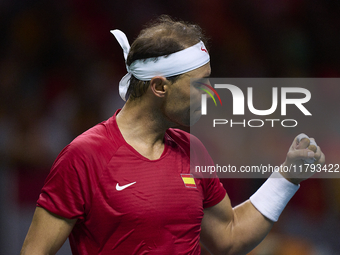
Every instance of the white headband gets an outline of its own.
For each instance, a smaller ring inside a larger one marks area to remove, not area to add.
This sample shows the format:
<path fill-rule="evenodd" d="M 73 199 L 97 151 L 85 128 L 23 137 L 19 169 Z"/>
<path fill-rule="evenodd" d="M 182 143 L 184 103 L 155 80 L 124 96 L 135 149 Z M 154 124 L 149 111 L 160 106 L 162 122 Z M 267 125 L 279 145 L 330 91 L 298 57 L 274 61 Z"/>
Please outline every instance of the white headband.
<path fill-rule="evenodd" d="M 128 73 L 123 77 L 119 83 L 119 93 L 123 100 L 126 101 L 126 95 L 130 82 L 131 75 L 142 81 L 148 81 L 157 76 L 169 77 L 185 73 L 198 68 L 209 62 L 210 58 L 205 46 L 201 40 L 200 42 L 188 48 L 168 55 L 155 58 L 151 58 L 139 60 L 135 60 L 130 66 L 126 66 Z M 126 36 L 122 31 L 116 29 L 110 31 L 116 38 L 123 50 L 125 61 L 126 61 L 130 48 L 130 45 Z"/>

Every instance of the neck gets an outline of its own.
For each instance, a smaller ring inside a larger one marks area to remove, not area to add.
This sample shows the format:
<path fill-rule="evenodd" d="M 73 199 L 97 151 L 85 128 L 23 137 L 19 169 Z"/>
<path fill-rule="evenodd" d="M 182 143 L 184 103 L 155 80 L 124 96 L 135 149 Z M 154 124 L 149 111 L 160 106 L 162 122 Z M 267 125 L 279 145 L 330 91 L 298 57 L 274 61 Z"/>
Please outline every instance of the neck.
<path fill-rule="evenodd" d="M 160 107 L 146 103 L 146 100 L 138 99 L 136 100 L 127 102 L 119 113 L 116 118 L 118 126 L 126 142 L 132 146 L 137 151 L 143 156 L 150 159 L 158 159 L 164 150 L 164 136 L 166 131 L 171 125 L 160 113 Z"/>

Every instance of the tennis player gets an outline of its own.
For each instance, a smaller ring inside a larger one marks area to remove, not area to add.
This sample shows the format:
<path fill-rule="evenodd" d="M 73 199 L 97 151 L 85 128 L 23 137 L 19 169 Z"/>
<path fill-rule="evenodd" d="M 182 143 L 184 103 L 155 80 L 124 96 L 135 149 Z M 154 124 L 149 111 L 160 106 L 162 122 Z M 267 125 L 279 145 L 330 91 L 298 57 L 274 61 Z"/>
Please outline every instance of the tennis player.
<path fill-rule="evenodd" d="M 299 182 L 312 174 L 297 177 L 291 173 L 274 173 L 249 200 L 234 208 L 218 178 L 195 178 L 190 173 L 190 141 L 198 154 L 200 163 L 212 165 L 212 160 L 203 145 L 188 133 L 174 128 L 180 125 L 187 126 L 200 118 L 199 101 L 190 100 L 190 93 L 196 93 L 190 84 L 190 79 L 208 77 L 211 71 L 209 54 L 201 30 L 198 26 L 172 20 L 163 15 L 159 20 L 144 29 L 130 47 L 128 40 L 123 32 L 116 30 L 112 32 L 123 49 L 128 72 L 119 83 L 119 91 L 126 104 L 109 119 L 88 130 L 73 141 L 59 154 L 42 189 L 34 216 L 22 249 L 21 255 L 55 254 L 69 236 L 72 254 L 92 255 L 101 254 L 200 254 L 200 242 L 213 254 L 245 254 L 254 248 L 268 233 L 289 200 L 299 188 Z M 302 160 L 314 159 L 322 165 L 326 159 L 318 146 L 316 152 L 307 149 L 312 139 L 297 139 L 293 141 L 283 165 L 301 164 Z"/>

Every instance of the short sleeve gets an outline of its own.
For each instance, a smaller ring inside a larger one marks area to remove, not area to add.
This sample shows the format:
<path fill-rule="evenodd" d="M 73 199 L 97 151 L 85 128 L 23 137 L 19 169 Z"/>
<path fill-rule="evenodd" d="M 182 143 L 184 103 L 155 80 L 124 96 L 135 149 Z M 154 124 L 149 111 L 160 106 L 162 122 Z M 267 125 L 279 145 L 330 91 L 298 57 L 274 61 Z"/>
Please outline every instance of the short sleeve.
<path fill-rule="evenodd" d="M 204 193 L 203 208 L 206 208 L 211 207 L 217 204 L 222 201 L 226 194 L 226 190 L 224 189 L 223 185 L 220 181 L 219 178 L 210 178 L 208 179 L 202 179 L 203 189 Z"/>
<path fill-rule="evenodd" d="M 49 174 L 46 179 L 37 203 L 37 206 L 41 207 L 64 218 L 73 219 L 84 219 L 85 215 L 85 200 L 84 195 L 87 191 L 84 191 L 84 185 L 82 185 L 79 173 L 86 169 L 85 163 L 81 159 L 74 150 L 71 150 L 69 144 L 59 155 L 53 165 Z"/>

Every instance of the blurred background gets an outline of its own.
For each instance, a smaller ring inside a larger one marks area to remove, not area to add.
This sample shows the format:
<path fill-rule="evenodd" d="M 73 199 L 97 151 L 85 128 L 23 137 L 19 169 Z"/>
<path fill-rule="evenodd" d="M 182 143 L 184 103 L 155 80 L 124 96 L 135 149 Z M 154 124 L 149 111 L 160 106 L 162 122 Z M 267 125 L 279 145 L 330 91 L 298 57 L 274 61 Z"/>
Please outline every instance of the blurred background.
<path fill-rule="evenodd" d="M 123 103 L 118 94 L 118 82 L 126 72 L 121 48 L 109 31 L 118 28 L 126 33 L 131 43 L 138 34 L 144 24 L 162 14 L 199 24 L 210 39 L 209 44 L 213 77 L 340 77 L 340 2 L 336 0 L 260 0 L 256 1 L 242 0 L 200 0 L 144 1 L 36 0 L 1 0 L 0 5 L 0 226 L 0 254 L 18 254 L 30 224 L 40 190 L 54 160 L 63 147 L 88 128 L 110 117 Z M 271 233 L 252 254 L 271 255 L 319 255 L 340 254 L 339 230 L 340 226 L 340 179 L 313 179 L 306 182 L 290 203 Z M 325 114 L 333 114 L 334 127 L 323 142 L 322 148 L 332 153 L 332 158 L 340 158 L 339 142 L 327 143 L 327 139 L 339 141 L 339 111 L 330 102 L 340 97 L 329 88 L 320 94 L 324 99 Z M 222 180 L 234 206 L 246 199 L 261 185 L 258 180 L 243 179 Z M 67 243 L 58 254 L 71 254 Z M 237 150 L 230 150 L 230 157 L 239 155 Z"/>

